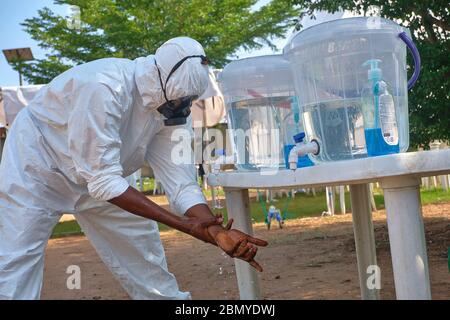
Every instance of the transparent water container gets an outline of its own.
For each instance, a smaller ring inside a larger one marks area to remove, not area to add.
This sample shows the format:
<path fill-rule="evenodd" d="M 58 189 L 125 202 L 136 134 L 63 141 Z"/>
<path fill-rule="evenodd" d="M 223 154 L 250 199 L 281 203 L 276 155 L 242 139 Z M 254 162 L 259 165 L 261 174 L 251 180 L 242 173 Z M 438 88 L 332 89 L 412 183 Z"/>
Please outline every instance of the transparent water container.
<path fill-rule="evenodd" d="M 241 170 L 251 170 L 276 169 L 285 167 L 287 154 L 294 144 L 293 135 L 303 131 L 301 115 L 296 96 L 289 62 L 281 55 L 269 55 L 234 61 L 228 64 L 219 75 L 219 84 L 225 100 L 227 111 L 230 135 L 236 157 L 236 167 Z"/>
<path fill-rule="evenodd" d="M 297 95 L 308 140 L 315 139 L 319 141 L 320 153 L 312 158 L 314 162 L 338 161 L 407 151 L 409 143 L 409 129 L 407 91 L 416 82 L 420 69 L 420 58 L 417 50 L 410 38 L 409 31 L 392 21 L 376 17 L 357 17 L 326 22 L 306 29 L 294 36 L 284 49 L 284 54 L 291 63 Z M 415 68 L 413 77 L 407 82 L 406 53 L 407 46 L 414 56 Z"/>

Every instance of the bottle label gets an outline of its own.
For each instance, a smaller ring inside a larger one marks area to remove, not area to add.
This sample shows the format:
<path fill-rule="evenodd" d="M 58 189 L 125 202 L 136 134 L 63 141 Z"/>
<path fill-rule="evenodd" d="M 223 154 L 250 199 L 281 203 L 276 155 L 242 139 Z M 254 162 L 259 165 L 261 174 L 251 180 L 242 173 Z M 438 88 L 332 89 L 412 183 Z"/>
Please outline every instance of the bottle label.
<path fill-rule="evenodd" d="M 390 94 L 383 94 L 379 96 L 379 115 L 380 125 L 383 137 L 385 142 L 389 145 L 397 145 L 399 141 L 398 134 L 398 129 L 397 125 L 395 107 L 394 103 L 393 98 Z"/>

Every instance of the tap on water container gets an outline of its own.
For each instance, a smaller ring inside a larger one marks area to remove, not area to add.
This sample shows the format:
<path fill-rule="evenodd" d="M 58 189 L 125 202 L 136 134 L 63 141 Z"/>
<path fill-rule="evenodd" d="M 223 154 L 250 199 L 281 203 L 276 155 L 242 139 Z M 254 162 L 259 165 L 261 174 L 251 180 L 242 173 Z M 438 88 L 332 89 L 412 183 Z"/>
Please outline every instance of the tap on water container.
<path fill-rule="evenodd" d="M 376 17 L 360 17 L 330 21 L 305 29 L 292 38 L 283 50 L 291 64 L 300 109 L 302 113 L 304 127 L 308 140 L 318 140 L 321 152 L 311 158 L 315 162 L 340 161 L 407 151 L 409 144 L 409 132 L 407 90 L 413 86 L 420 72 L 420 57 L 414 44 L 411 40 L 409 30 L 392 21 Z M 414 73 L 411 79 L 407 82 L 406 61 L 406 47 L 412 52 L 415 64 Z"/>

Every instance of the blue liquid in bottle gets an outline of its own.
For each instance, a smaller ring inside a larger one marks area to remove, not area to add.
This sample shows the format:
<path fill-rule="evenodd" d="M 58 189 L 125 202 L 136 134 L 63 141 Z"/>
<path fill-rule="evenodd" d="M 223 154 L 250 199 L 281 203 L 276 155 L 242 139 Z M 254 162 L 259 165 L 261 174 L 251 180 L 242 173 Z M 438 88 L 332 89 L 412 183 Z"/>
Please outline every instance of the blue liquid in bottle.
<path fill-rule="evenodd" d="M 365 130 L 365 137 L 368 156 L 377 156 L 389 154 L 399 153 L 399 144 L 394 145 L 390 145 L 386 143 L 383 137 L 382 133 L 381 128 L 370 128 Z"/>
<path fill-rule="evenodd" d="M 363 92 L 363 101 L 365 101 L 366 111 L 364 116 L 365 128 L 365 136 L 367 152 L 369 157 L 385 155 L 390 154 L 399 153 L 398 133 L 395 109 L 394 100 L 388 89 L 388 85 L 382 79 L 382 71 L 377 65 L 383 61 L 377 59 L 372 59 L 365 62 L 362 66 L 370 66 L 368 73 L 368 78 L 370 85 Z M 387 141 L 392 142 L 387 144 Z"/>

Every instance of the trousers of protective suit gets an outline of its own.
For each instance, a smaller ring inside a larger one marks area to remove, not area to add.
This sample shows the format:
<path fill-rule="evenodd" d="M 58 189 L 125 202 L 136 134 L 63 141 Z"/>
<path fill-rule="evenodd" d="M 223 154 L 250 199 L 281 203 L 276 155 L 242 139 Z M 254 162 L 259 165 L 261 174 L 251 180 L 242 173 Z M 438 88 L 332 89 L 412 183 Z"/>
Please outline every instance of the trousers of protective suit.
<path fill-rule="evenodd" d="M 45 249 L 52 231 L 63 213 L 57 205 L 52 208 L 46 207 L 46 203 L 56 204 L 60 202 L 62 206 L 67 199 L 55 198 L 55 194 L 64 194 L 65 189 L 52 192 L 52 187 L 44 184 L 42 177 L 54 176 L 54 181 L 60 179 L 59 187 L 69 183 L 56 168 L 49 167 L 42 148 L 39 130 L 34 127 L 29 115 L 26 110 L 18 115 L 19 119 L 14 123 L 15 129 L 11 131 L 6 143 L 0 167 L 0 176 L 8 176 L 13 183 L 8 185 L 8 191 L 0 181 L 0 299 L 39 299 L 43 280 L 44 261 Z M 132 299 L 191 299 L 190 294 L 179 290 L 175 277 L 168 271 L 165 256 L 156 222 L 133 215 L 109 203 L 87 198 L 78 204 L 75 214 L 76 219 L 103 261 Z M 40 171 L 24 173 L 22 168 L 35 167 L 40 164 Z M 26 157 L 16 157 L 23 149 L 27 150 Z M 76 187 L 72 185 L 67 185 L 67 196 Z M 35 192 L 30 186 L 34 186 L 40 192 Z M 28 132 L 25 139 L 23 132 Z"/>

